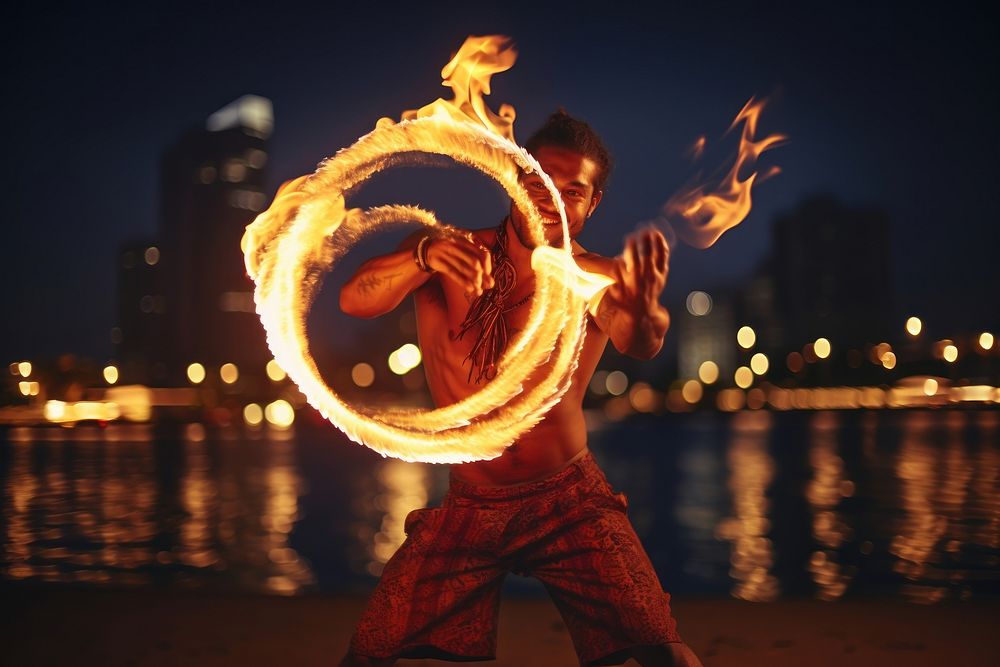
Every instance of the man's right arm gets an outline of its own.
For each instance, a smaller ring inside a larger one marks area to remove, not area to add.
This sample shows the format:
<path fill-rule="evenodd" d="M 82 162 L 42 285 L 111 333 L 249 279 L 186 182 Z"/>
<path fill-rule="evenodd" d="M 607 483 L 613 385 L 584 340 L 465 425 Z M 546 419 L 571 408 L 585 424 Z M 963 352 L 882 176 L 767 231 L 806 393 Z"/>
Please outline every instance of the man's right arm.
<path fill-rule="evenodd" d="M 427 231 L 419 230 L 403 241 L 398 250 L 366 261 L 340 290 L 340 306 L 345 313 L 362 318 L 373 318 L 395 309 L 407 295 L 420 287 L 435 274 L 440 273 L 446 279 L 456 282 L 468 293 L 479 295 L 493 284 L 490 252 L 480 245 L 461 237 L 435 237 L 425 244 L 425 255 L 430 272 L 421 270 L 414 260 L 414 249 Z"/>

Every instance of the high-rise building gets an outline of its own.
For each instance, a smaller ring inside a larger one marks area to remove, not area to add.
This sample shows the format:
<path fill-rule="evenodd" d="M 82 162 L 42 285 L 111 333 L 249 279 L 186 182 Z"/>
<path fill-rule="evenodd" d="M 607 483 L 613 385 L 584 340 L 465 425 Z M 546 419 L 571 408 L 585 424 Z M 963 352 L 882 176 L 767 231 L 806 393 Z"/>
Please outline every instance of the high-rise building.
<path fill-rule="evenodd" d="M 121 382 L 127 383 L 160 384 L 166 379 L 167 350 L 165 345 L 167 332 L 166 305 L 162 276 L 161 251 L 154 241 L 128 243 L 120 248 L 118 255 L 118 320 L 111 332 L 111 338 L 115 347 Z"/>
<path fill-rule="evenodd" d="M 165 155 L 162 164 L 162 260 L 166 289 L 166 308 L 169 325 L 169 365 L 172 380 L 181 381 L 187 364 L 196 361 L 206 364 L 250 364 L 261 369 L 270 357 L 259 321 L 254 313 L 253 285 L 246 274 L 239 244 L 245 228 L 266 205 L 264 169 L 268 159 L 268 140 L 274 122 L 270 100 L 247 94 L 209 116 L 204 128 L 190 129 Z"/>
<path fill-rule="evenodd" d="M 831 198 L 818 197 L 803 202 L 794 212 L 779 217 L 774 229 L 775 251 L 773 266 L 776 295 L 787 347 L 794 348 L 819 337 L 825 337 L 839 346 L 858 346 L 882 340 L 892 313 L 889 258 L 889 225 L 887 216 L 883 211 L 851 209 Z"/>

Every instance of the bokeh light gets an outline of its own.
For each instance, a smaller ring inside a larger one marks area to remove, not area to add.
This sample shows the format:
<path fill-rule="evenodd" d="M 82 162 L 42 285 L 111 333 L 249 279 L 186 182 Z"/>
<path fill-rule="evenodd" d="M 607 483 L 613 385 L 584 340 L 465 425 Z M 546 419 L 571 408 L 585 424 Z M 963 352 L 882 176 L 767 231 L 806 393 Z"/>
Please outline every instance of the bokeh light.
<path fill-rule="evenodd" d="M 625 373 L 619 370 L 616 370 L 609 373 L 606 380 L 606 388 L 609 393 L 615 396 L 619 396 L 627 390 L 629 382 Z"/>
<path fill-rule="evenodd" d="M 753 373 L 749 367 L 745 366 L 741 366 L 734 372 L 734 381 L 741 389 L 745 389 L 751 386 L 753 382 Z"/>
<path fill-rule="evenodd" d="M 915 336 L 919 335 L 922 329 L 922 322 L 918 317 L 912 316 L 907 319 L 906 324 L 906 330 L 911 336 Z"/>
<path fill-rule="evenodd" d="M 158 248 L 154 246 L 151 246 L 145 249 L 144 256 L 144 260 L 148 265 L 152 266 L 157 264 L 160 258 L 160 252 Z"/>
<path fill-rule="evenodd" d="M 711 312 L 712 308 L 712 300 L 709 294 L 702 291 L 692 291 L 687 297 L 686 302 L 686 306 L 689 313 L 696 316 L 704 316 Z"/>
<path fill-rule="evenodd" d="M 264 415 L 267 421 L 272 425 L 279 428 L 286 428 L 292 424 L 294 420 L 294 411 L 291 405 L 286 401 L 281 398 L 265 406 Z"/>
<path fill-rule="evenodd" d="M 239 374 L 237 366 L 232 363 L 226 363 L 221 366 L 219 371 L 221 380 L 227 384 L 233 384 L 238 380 Z"/>
<path fill-rule="evenodd" d="M 687 403 L 694 404 L 699 402 L 703 396 L 703 388 L 700 382 L 694 379 L 686 381 L 682 388 L 682 396 Z"/>
<path fill-rule="evenodd" d="M 802 356 L 799 352 L 790 352 L 786 358 L 786 364 L 789 370 L 794 373 L 800 372 L 804 366 L 804 360 Z"/>
<path fill-rule="evenodd" d="M 978 341 L 980 348 L 984 350 L 988 350 L 992 349 L 995 341 L 992 333 L 988 332 L 984 332 L 980 334 Z"/>
<path fill-rule="evenodd" d="M 755 353 L 751 359 L 750 364 L 751 371 L 757 375 L 764 375 L 767 371 L 769 367 L 769 361 L 766 355 L 762 353 Z"/>
<path fill-rule="evenodd" d="M 199 384 L 204 381 L 206 374 L 205 368 L 201 363 L 196 362 L 189 364 L 186 371 L 189 381 L 194 384 Z"/>
<path fill-rule="evenodd" d="M 364 388 L 371 386 L 374 383 L 375 375 L 374 369 L 369 363 L 361 362 L 354 365 L 351 372 L 351 376 L 354 383 L 358 386 Z"/>
<path fill-rule="evenodd" d="M 944 346 L 942 352 L 942 356 L 945 361 L 952 363 L 956 361 L 958 357 L 958 351 L 957 347 L 953 344 L 948 344 Z"/>
<path fill-rule="evenodd" d="M 415 345 L 411 343 L 407 343 L 391 353 L 388 359 L 388 365 L 391 371 L 397 375 L 404 375 L 413 369 L 421 363 L 421 354 L 419 348 Z"/>
<path fill-rule="evenodd" d="M 117 367 L 113 365 L 109 365 L 103 368 L 103 376 L 106 383 L 110 385 L 114 384 L 118 381 L 119 377 L 119 372 Z"/>
<path fill-rule="evenodd" d="M 740 346 L 745 349 L 750 349 L 756 343 L 756 335 L 754 330 L 748 326 L 742 326 L 737 333 L 737 341 Z"/>
<path fill-rule="evenodd" d="M 929 378 L 924 381 L 923 387 L 923 391 L 925 395 L 929 396 L 933 396 L 937 393 L 938 389 L 938 382 L 933 378 Z"/>
<path fill-rule="evenodd" d="M 285 372 L 275 360 L 271 359 L 267 364 L 265 369 L 269 379 L 275 382 L 279 382 L 283 380 L 287 377 Z"/>
<path fill-rule="evenodd" d="M 699 367 L 698 374 L 701 381 L 705 384 L 712 384 L 718 380 L 719 374 L 719 366 L 713 361 L 704 361 Z"/>
<path fill-rule="evenodd" d="M 245 406 L 243 412 L 243 417 L 246 424 L 250 426 L 259 426 L 263 420 L 263 410 L 259 404 L 255 403 L 250 403 Z"/>
<path fill-rule="evenodd" d="M 813 349 L 817 357 L 821 359 L 825 359 L 828 358 L 831 352 L 831 345 L 828 339 L 820 337 L 813 344 Z"/>
<path fill-rule="evenodd" d="M 22 361 L 17 364 L 18 371 L 21 376 L 26 378 L 30 376 L 32 371 L 32 366 L 31 362 L 27 361 Z"/>
<path fill-rule="evenodd" d="M 885 369 L 890 370 L 894 368 L 896 364 L 896 355 L 890 351 L 886 351 L 881 357 L 881 363 Z"/>

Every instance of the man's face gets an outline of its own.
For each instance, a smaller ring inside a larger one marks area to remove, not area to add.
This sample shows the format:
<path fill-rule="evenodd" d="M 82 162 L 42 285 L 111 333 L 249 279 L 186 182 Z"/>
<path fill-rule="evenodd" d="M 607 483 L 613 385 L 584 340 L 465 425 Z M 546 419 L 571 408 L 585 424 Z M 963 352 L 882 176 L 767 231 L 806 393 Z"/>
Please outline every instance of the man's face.
<path fill-rule="evenodd" d="M 598 167 L 592 159 L 570 149 L 552 146 L 540 146 L 533 155 L 551 179 L 562 198 L 566 213 L 571 238 L 575 238 L 582 230 L 586 220 L 592 213 L 600 201 L 603 192 L 595 191 L 594 185 L 598 172 Z M 562 236 L 561 220 L 548 191 L 538 173 L 521 174 L 520 180 L 543 217 L 545 238 L 549 245 L 561 244 Z M 511 215 L 514 228 L 523 245 L 531 246 L 526 216 L 513 205 Z"/>

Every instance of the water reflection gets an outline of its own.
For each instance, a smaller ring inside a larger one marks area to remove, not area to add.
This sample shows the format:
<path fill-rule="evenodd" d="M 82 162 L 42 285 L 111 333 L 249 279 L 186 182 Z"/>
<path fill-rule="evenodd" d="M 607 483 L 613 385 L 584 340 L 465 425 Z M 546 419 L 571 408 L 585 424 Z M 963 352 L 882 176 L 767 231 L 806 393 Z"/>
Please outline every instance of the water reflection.
<path fill-rule="evenodd" d="M 393 459 L 386 459 L 379 464 L 375 472 L 378 483 L 378 491 L 373 500 L 373 508 L 380 513 L 379 529 L 374 535 L 368 551 L 371 558 L 366 569 L 375 576 L 380 575 L 384 566 L 405 540 L 404 523 L 406 517 L 412 510 L 426 507 L 428 499 L 429 481 L 429 464 L 409 463 Z"/>
<path fill-rule="evenodd" d="M 840 552 L 846 540 L 850 538 L 851 532 L 838 510 L 843 499 L 852 496 L 855 490 L 854 482 L 846 478 L 844 472 L 844 461 L 837 453 L 837 439 L 840 427 L 838 414 L 831 412 L 816 412 L 809 423 L 811 432 L 809 458 L 813 476 L 806 488 L 805 495 L 812 512 L 813 536 L 820 548 L 813 551 L 810 557 L 808 569 L 817 587 L 817 597 L 826 600 L 835 600 L 844 594 L 854 572 L 853 568 L 844 567 L 840 562 Z"/>
<path fill-rule="evenodd" d="M 188 587 L 211 585 L 289 594 L 314 583 L 310 568 L 287 543 L 303 488 L 294 463 L 294 442 L 287 438 L 272 439 L 263 434 L 241 440 L 233 438 L 207 439 L 202 425 L 187 425 L 182 439 L 154 438 L 148 429 L 110 427 L 20 428 L 10 433 L 10 465 L 4 480 L 4 573 L 8 579 L 136 585 L 163 583 Z"/>
<path fill-rule="evenodd" d="M 734 597 L 750 601 L 766 601 L 775 599 L 780 593 L 779 581 L 770 571 L 774 563 L 772 544 L 769 538 L 770 522 L 767 517 L 769 506 L 767 495 L 768 488 L 774 477 L 775 464 L 767 449 L 771 430 L 771 414 L 763 411 L 734 413 L 731 424 L 731 437 L 727 459 L 730 471 L 729 486 L 732 495 L 734 516 L 724 520 L 717 528 L 717 537 L 731 542 L 731 563 L 730 576 L 735 582 L 732 592 Z"/>

